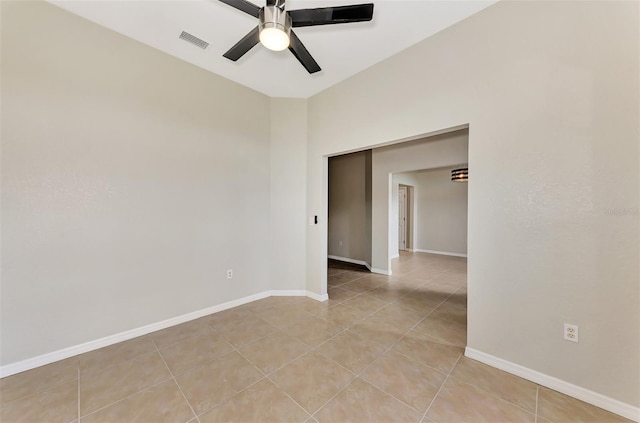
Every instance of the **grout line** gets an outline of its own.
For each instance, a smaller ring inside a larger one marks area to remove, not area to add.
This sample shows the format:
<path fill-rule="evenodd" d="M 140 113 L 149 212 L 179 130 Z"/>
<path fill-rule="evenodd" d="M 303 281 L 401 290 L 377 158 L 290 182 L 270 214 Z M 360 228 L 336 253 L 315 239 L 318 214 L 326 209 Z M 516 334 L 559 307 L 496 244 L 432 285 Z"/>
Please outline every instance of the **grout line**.
<path fill-rule="evenodd" d="M 347 370 L 356 375 L 347 385 L 340 390 L 326 402 L 314 413 L 312 417 L 332 400 L 347 388 L 352 382 L 358 378 L 381 357 L 393 348 L 405 338 L 405 336 L 417 326 L 432 313 L 438 307 L 448 299 L 452 294 L 451 294 L 440 303 L 435 308 L 428 312 L 425 316 L 412 326 L 395 342 L 388 347 L 370 363 L 359 372 L 355 373 L 348 369 Z M 377 386 L 367 381 L 369 383 L 376 388 L 400 402 L 408 406 L 413 410 L 416 409 Z M 361 320 L 363 320 L 392 304 L 398 301 L 400 299 L 396 299 L 382 308 L 371 313 Z M 324 357 L 326 358 L 344 368 L 341 364 L 336 362 L 328 357 Z M 352 325 L 342 332 L 346 332 Z M 408 357 L 407 357 L 410 361 L 416 361 Z M 462 355 L 459 356 L 457 362 L 459 360 Z M 454 365 L 451 370 L 456 366 Z M 330 341 L 328 340 L 324 342 Z"/>
<path fill-rule="evenodd" d="M 80 386 L 81 380 L 80 367 L 80 363 L 78 359 L 77 372 L 77 417 L 79 423 L 80 421 L 80 397 Z"/>
<path fill-rule="evenodd" d="M 163 362 L 171 377 L 186 402 L 190 408 L 197 422 L 200 422 L 198 416 L 195 411 L 191 404 L 187 398 L 178 382 L 173 373 L 170 369 L 158 347 L 152 338 L 151 341 L 156 349 L 157 352 Z"/>
<path fill-rule="evenodd" d="M 392 344 L 374 360 L 361 371 L 355 375 L 355 376 L 345 387 L 340 390 L 319 408 L 314 413 L 312 417 L 349 386 L 352 382 L 358 378 L 381 357 L 393 348 L 405 338 L 405 336 L 426 319 L 439 307 L 449 299 L 457 290 L 450 294 L 439 303 L 422 318 L 407 330 L 397 341 Z M 402 298 L 409 295 L 414 291 L 427 284 L 428 284 L 428 281 L 423 283 L 407 293 L 407 294 L 394 300 L 383 307 L 369 314 L 358 321 L 360 321 L 370 317 L 374 314 L 392 304 L 397 302 Z M 376 388 L 400 402 L 408 406 L 413 410 L 416 409 L 402 401 L 391 394 L 390 394 L 376 385 L 368 381 L 366 381 Z M 456 362 L 449 372 L 450 375 L 451 373 L 461 358 L 463 354 L 461 354 L 456 361 Z M 433 402 L 433 400 L 423 415 L 423 421 L 427 413 Z M 354 325 L 352 324 L 339 333 L 345 332 Z M 448 375 L 438 391 L 438 394 L 448 378 Z M 317 348 L 334 338 L 332 337 L 315 348 Z M 329 358 L 325 357 L 326 358 L 344 368 L 343 366 Z M 360 293 L 355 296 L 363 295 L 371 290 Z M 441 271 L 437 276 L 443 275 L 446 271 Z M 409 272 L 405 275 L 403 275 L 399 278 L 405 277 L 412 272 Z M 406 358 L 412 361 L 416 361 L 408 357 Z M 438 371 L 440 370 L 436 369 L 434 370 Z M 437 397 L 437 393 L 434 399 Z"/>
<path fill-rule="evenodd" d="M 538 410 L 539 392 L 539 386 L 536 386 L 536 392 L 535 411 L 535 416 L 534 423 L 537 423 L 538 419 Z"/>
<path fill-rule="evenodd" d="M 306 413 L 309 418 L 312 417 L 311 414 L 294 399 L 272 379 L 269 376 L 289 364 L 297 360 L 307 354 L 309 352 L 306 352 L 299 356 L 293 359 L 281 366 L 277 369 L 267 374 L 241 352 L 240 349 L 232 345 L 232 346 L 237 353 L 255 367 L 263 376 L 262 378 L 243 389 L 210 409 L 203 412 L 201 415 L 218 406 L 219 405 L 229 401 L 233 398 L 249 389 L 259 383 L 265 379 L 272 383 L 279 389 L 299 407 Z M 249 345 L 252 343 L 241 346 L 243 348 L 247 345 Z"/>
<path fill-rule="evenodd" d="M 452 373 L 458 363 L 461 359 L 463 355 L 464 354 L 461 354 L 456 361 L 447 375 L 447 376 L 438 390 L 436 394 L 431 401 L 429 405 L 423 415 L 421 422 L 425 422 L 424 421 L 427 417 L 427 415 L 443 388 L 451 376 Z"/>
<path fill-rule="evenodd" d="M 116 404 L 126 400 L 137 395 L 147 391 L 172 379 L 171 378 L 167 378 L 136 392 L 118 400 L 108 404 L 102 407 L 82 416 L 82 418 L 85 418 L 96 413 Z"/>

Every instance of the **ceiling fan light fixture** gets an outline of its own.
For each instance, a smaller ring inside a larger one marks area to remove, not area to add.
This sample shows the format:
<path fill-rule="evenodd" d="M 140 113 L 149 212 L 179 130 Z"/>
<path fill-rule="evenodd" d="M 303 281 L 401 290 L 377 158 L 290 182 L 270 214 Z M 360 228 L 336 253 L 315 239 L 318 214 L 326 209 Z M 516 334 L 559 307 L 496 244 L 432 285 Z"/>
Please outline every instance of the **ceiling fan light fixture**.
<path fill-rule="evenodd" d="M 458 168 L 460 169 L 455 169 L 451 171 L 451 181 L 454 182 L 468 182 L 468 168 Z"/>
<path fill-rule="evenodd" d="M 281 51 L 289 48 L 290 40 L 288 36 L 282 29 L 274 27 L 268 27 L 260 30 L 260 41 L 262 45 L 271 50 L 276 51 Z"/>
<path fill-rule="evenodd" d="M 259 20 L 259 38 L 261 43 L 267 48 L 274 51 L 281 51 L 287 49 L 290 44 L 290 40 L 291 20 L 288 14 L 282 9 L 276 6 L 266 6 L 260 11 Z"/>

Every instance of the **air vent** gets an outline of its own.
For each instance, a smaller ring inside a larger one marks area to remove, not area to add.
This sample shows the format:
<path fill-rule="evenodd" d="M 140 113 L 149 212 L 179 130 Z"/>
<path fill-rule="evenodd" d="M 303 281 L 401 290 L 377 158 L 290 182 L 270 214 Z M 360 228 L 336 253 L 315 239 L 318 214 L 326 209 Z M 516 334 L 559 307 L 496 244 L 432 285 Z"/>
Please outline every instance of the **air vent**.
<path fill-rule="evenodd" d="M 194 45 L 203 49 L 206 49 L 209 45 L 209 43 L 191 34 L 184 31 L 182 31 L 182 32 L 179 37 L 179 38 L 184 40 Z"/>

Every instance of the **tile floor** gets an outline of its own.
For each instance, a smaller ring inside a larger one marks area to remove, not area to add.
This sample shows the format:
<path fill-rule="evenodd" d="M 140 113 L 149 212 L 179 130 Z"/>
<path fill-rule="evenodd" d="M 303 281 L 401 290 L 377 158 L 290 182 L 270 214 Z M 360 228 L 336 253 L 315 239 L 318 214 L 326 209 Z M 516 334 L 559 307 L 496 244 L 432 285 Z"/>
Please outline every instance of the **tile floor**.
<path fill-rule="evenodd" d="M 306 298 L 272 297 L 0 380 L 0 421 L 7 422 L 281 422 L 617 422 L 625 419 L 462 356 L 466 340 L 466 263 L 464 259 L 407 252 L 394 261 L 392 277 L 371 274 L 351 265 L 331 262 L 328 269 L 329 301 L 322 303 Z"/>

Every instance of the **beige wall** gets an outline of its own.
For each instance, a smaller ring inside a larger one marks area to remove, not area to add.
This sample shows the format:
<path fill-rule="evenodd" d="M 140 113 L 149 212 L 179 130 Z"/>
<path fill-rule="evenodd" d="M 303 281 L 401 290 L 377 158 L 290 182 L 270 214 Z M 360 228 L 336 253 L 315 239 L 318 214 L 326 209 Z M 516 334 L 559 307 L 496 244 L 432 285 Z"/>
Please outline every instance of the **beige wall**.
<path fill-rule="evenodd" d="M 627 404 L 640 406 L 639 255 L 638 197 L 640 192 L 638 167 L 639 111 L 638 98 L 639 15 L 637 2 L 506 2 L 501 2 L 367 70 L 309 99 L 308 190 L 308 211 L 322 213 L 326 202 L 326 155 L 356 150 L 469 124 L 469 167 L 474 170 L 469 185 L 469 315 L 468 346 L 472 349 L 542 373 Z M 307 230 L 307 289 L 322 292 L 325 283 L 324 262 L 326 223 Z M 563 321 L 580 325 L 580 344 L 562 340 Z M 631 210 L 615 215 L 608 210 Z"/>
<path fill-rule="evenodd" d="M 463 255 L 467 255 L 467 183 L 451 183 L 451 171 L 454 167 L 393 174 L 394 187 L 401 183 L 414 186 L 415 196 L 415 215 L 413 221 L 415 228 L 416 240 L 412 248 L 418 251 L 433 251 Z M 395 238 L 390 234 L 390 239 Z"/>
<path fill-rule="evenodd" d="M 365 258 L 365 262 L 371 265 L 372 239 L 372 176 L 373 172 L 372 165 L 372 150 L 366 150 L 365 169 Z"/>
<path fill-rule="evenodd" d="M 270 259 L 272 288 L 282 290 L 297 290 L 304 289 L 306 258 L 305 249 L 307 222 L 306 217 L 306 137 L 307 117 L 306 100 L 296 99 L 273 99 L 271 101 L 270 126 L 271 142 L 270 146 L 271 164 L 271 207 L 270 211 L 271 227 L 271 240 Z M 256 210 L 256 213 L 267 213 L 263 210 Z"/>
<path fill-rule="evenodd" d="M 367 227 L 367 214 L 370 215 L 371 203 L 367 203 L 367 188 L 372 183 L 367 181 L 367 169 L 371 169 L 371 154 L 366 151 L 358 152 L 329 158 L 328 238 L 328 255 L 369 263 L 366 259 L 371 254 L 366 252 L 371 250 L 370 237 L 371 229 Z"/>
<path fill-rule="evenodd" d="M 2 94 L 1 129 L 2 153 L 2 248 L 1 359 L 3 365 L 79 344 L 271 289 L 270 282 L 270 205 L 269 98 L 100 27 L 44 2 L 2 2 Z M 234 279 L 226 280 L 226 269 L 234 269 Z M 305 157 L 304 147 L 295 154 Z"/>

